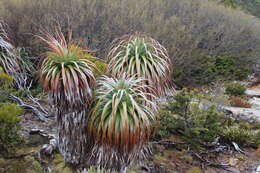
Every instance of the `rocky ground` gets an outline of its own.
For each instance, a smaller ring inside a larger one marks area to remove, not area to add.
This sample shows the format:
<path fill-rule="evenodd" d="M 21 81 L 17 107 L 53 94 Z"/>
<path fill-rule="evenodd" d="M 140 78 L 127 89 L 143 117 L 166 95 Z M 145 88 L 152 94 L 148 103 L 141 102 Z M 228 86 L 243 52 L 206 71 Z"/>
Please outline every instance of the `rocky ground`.
<path fill-rule="evenodd" d="M 186 145 L 176 136 L 171 136 L 170 138 L 159 142 L 151 142 L 154 151 L 152 156 L 148 160 L 144 161 L 143 165 L 130 168 L 130 173 L 226 173 L 230 172 L 239 173 L 256 173 L 260 172 L 260 148 L 256 149 L 250 148 L 243 148 L 244 153 L 238 152 L 231 148 L 222 149 L 220 153 L 212 150 L 206 151 L 197 155 L 199 151 L 190 150 L 188 145 Z M 54 121 L 47 122 L 42 122 L 31 113 L 26 113 L 22 118 L 21 124 L 22 128 L 22 134 L 25 140 L 25 143 L 14 150 L 13 154 L 6 158 L 0 157 L 0 173 L 41 173 L 45 172 L 62 173 L 72 173 L 71 169 L 64 164 L 62 156 L 56 151 L 53 156 L 41 158 L 39 155 L 39 151 L 44 144 L 49 143 L 50 138 L 56 133 Z M 232 113 L 233 116 L 242 121 L 256 122 L 260 122 L 260 85 L 255 86 L 247 89 L 246 94 L 250 97 L 249 101 L 252 106 L 251 108 L 241 108 L 226 106 L 223 107 Z M 36 133 L 37 129 L 42 131 L 40 133 Z M 202 158 L 199 156 L 206 156 Z"/>

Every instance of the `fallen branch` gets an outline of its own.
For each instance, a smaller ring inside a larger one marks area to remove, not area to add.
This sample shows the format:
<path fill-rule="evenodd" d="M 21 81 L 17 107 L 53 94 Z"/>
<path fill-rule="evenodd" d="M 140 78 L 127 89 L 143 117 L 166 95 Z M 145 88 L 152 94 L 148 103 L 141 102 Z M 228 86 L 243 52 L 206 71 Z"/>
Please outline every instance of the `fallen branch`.
<path fill-rule="evenodd" d="M 244 154 L 245 154 L 245 152 L 241 150 L 239 146 L 237 146 L 239 145 L 234 142 L 232 142 L 232 144 L 237 152 Z"/>
<path fill-rule="evenodd" d="M 49 114 L 45 114 L 47 113 L 40 111 L 42 110 L 38 108 L 38 106 L 26 104 L 23 100 L 18 97 L 11 94 L 9 96 L 11 100 L 15 101 L 16 102 L 23 108 L 29 111 L 30 111 L 36 115 L 39 119 L 40 120 L 44 122 L 49 122 L 50 120 L 48 117 L 47 119 L 48 115 Z"/>
<path fill-rule="evenodd" d="M 225 170 L 235 173 L 240 173 L 240 171 L 234 168 L 231 168 L 228 164 L 222 163 L 218 163 L 212 162 L 204 158 L 197 153 L 196 153 L 192 151 L 191 150 L 192 155 L 193 155 L 203 163 L 204 165 L 211 166 L 224 169 Z"/>
<path fill-rule="evenodd" d="M 165 145 L 183 145 L 188 143 L 182 142 L 178 142 L 178 143 L 171 141 L 157 141 L 159 142 L 155 141 L 154 142 L 150 142 L 150 144 L 154 144 Z"/>
<path fill-rule="evenodd" d="M 55 134 L 50 134 L 45 131 L 41 129 L 31 129 L 29 133 L 31 135 L 36 134 L 40 135 L 44 137 L 47 137 L 51 139 L 56 137 Z"/>
<path fill-rule="evenodd" d="M 29 155 L 35 154 L 35 152 L 34 151 L 27 153 L 18 155 L 10 156 L 5 156 L 2 158 L 7 159 L 19 159 Z"/>

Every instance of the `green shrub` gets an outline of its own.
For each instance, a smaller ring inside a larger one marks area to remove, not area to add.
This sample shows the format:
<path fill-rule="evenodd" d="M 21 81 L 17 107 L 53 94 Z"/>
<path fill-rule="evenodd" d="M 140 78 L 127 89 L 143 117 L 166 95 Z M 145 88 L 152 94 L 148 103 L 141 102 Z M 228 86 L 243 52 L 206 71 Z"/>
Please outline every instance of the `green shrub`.
<path fill-rule="evenodd" d="M 228 7 L 235 8 L 237 8 L 238 4 L 237 4 L 236 0 L 213 0 Z"/>
<path fill-rule="evenodd" d="M 20 139 L 19 134 L 18 136 L 19 127 L 20 129 L 18 122 L 19 124 L 20 119 L 19 116 L 22 112 L 22 109 L 14 104 L 4 104 L 0 105 L 0 149 L 0 153 L 2 153 L 10 151 L 11 147 L 19 143 Z"/>
<path fill-rule="evenodd" d="M 259 135 L 260 134 L 256 134 L 252 132 L 252 131 L 248 129 L 242 128 L 240 126 L 236 126 L 232 127 L 226 127 L 223 131 L 222 138 L 223 136 L 224 141 L 231 142 L 235 142 L 240 145 L 243 146 L 247 146 L 251 145 L 255 146 L 260 143 L 259 138 L 260 140 Z"/>
<path fill-rule="evenodd" d="M 244 1 L 240 0 L 235 0 L 235 1 L 239 7 L 240 7 L 244 10 L 249 12 L 251 14 L 257 16 L 255 17 L 260 17 L 260 1 L 258 0 L 248 0 Z"/>
<path fill-rule="evenodd" d="M 201 169 L 198 167 L 194 167 L 190 169 L 185 172 L 186 173 L 201 173 Z"/>
<path fill-rule="evenodd" d="M 172 133 L 180 134 L 183 139 L 192 144 L 196 145 L 202 142 L 211 142 L 218 137 L 222 129 L 225 122 L 225 119 L 222 113 L 218 112 L 215 106 L 211 106 L 207 109 L 200 109 L 200 104 L 203 97 L 192 91 L 188 91 L 187 89 L 182 89 L 175 97 L 175 102 L 170 102 L 162 108 L 161 113 L 161 125 L 154 137 L 163 138 L 168 136 Z"/>
<path fill-rule="evenodd" d="M 0 103 L 3 103 L 7 101 L 8 99 L 8 95 L 6 94 L 7 90 L 11 90 L 8 88 L 12 85 L 13 79 L 13 77 L 4 72 L 1 66 L 0 67 Z"/>
<path fill-rule="evenodd" d="M 166 108 L 164 106 L 160 112 L 161 115 L 158 121 L 159 121 L 155 126 L 157 127 L 156 132 L 153 137 L 154 140 L 161 140 L 161 139 L 170 137 L 175 131 L 175 122 L 176 118 L 175 117 L 171 112 L 167 112 Z"/>
<path fill-rule="evenodd" d="M 22 109 L 14 104 L 9 103 L 7 102 L 8 96 L 8 87 L 12 84 L 13 78 L 9 75 L 3 72 L 3 70 L 0 66 L 0 118 L 0 153 L 4 153 L 12 150 L 9 149 L 18 143 L 19 143 L 20 139 L 18 134 L 19 126 L 19 120 L 20 120 L 18 116 L 22 113 Z"/>
<path fill-rule="evenodd" d="M 202 110 L 201 100 L 206 98 L 206 97 L 195 92 L 187 89 L 183 89 L 176 94 L 174 102 L 170 102 L 162 107 L 160 111 L 160 124 L 155 134 L 154 139 L 159 140 L 170 137 L 173 133 L 178 135 L 187 142 L 191 144 L 195 147 L 199 147 L 201 143 L 206 142 L 210 142 L 214 141 L 218 137 L 220 137 L 220 141 L 224 143 L 228 143 L 235 142 L 242 146 L 253 146 L 255 147 L 260 144 L 260 132 L 256 133 L 254 131 L 258 128 L 257 124 L 241 123 L 236 123 L 225 117 L 222 113 L 218 112 L 214 106 L 210 106 L 209 108 L 203 108 Z"/>
<path fill-rule="evenodd" d="M 242 84 L 236 83 L 228 83 L 226 86 L 226 94 L 234 96 L 240 96 L 244 94 L 246 90 L 246 89 Z"/>
<path fill-rule="evenodd" d="M 250 73 L 250 67 L 248 62 L 243 62 L 243 61 L 233 57 L 225 55 L 226 56 L 207 56 L 197 57 L 193 59 L 195 60 L 191 60 L 190 68 L 176 67 L 175 66 L 176 70 L 173 76 L 177 83 L 181 85 L 207 85 L 215 81 L 219 81 L 240 80 L 245 79 Z M 186 77 L 189 76 L 189 78 Z"/>
<path fill-rule="evenodd" d="M 94 58 L 88 57 L 89 60 L 94 63 L 96 68 L 95 67 L 93 74 L 94 72 L 94 75 L 96 78 L 101 76 L 105 74 L 107 71 L 107 64 L 102 61 L 97 59 L 98 58 Z"/>
<path fill-rule="evenodd" d="M 2 68 L 1 67 L 0 65 L 0 89 L 6 88 L 10 86 L 11 86 L 13 79 L 13 77 L 4 72 Z"/>
<path fill-rule="evenodd" d="M 21 70 L 21 71 L 29 77 L 32 78 L 36 72 L 36 69 L 34 64 L 33 63 L 33 62 L 35 58 L 30 56 L 28 50 L 27 50 L 24 48 L 16 48 L 16 52 L 17 56 L 21 57 L 20 58 L 20 62 L 19 62 Z"/>

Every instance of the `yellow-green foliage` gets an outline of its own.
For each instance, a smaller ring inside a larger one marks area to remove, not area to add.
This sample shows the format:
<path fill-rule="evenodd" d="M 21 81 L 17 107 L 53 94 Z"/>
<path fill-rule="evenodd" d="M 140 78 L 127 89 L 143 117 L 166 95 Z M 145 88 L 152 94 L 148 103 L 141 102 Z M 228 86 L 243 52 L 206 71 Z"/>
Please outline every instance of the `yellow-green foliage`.
<path fill-rule="evenodd" d="M 13 77 L 4 72 L 1 66 L 0 67 L 0 103 L 6 102 L 8 98 L 8 95 L 4 94 L 4 92 L 8 92 L 6 91 L 11 90 L 7 87 L 11 86 L 13 79 Z"/>
<path fill-rule="evenodd" d="M 19 136 L 18 134 L 19 126 L 18 124 L 20 120 L 19 116 L 22 112 L 22 109 L 14 104 L 4 104 L 0 105 L 0 148 L 1 153 L 2 152 L 4 152 L 8 151 L 8 149 L 19 142 Z"/>
<path fill-rule="evenodd" d="M 102 61 L 97 59 L 97 58 L 90 56 L 86 57 L 93 63 L 94 63 L 96 68 L 94 69 L 94 73 L 93 71 L 95 77 L 99 77 L 103 75 L 107 72 L 107 64 Z"/>
<path fill-rule="evenodd" d="M 226 86 L 226 94 L 236 96 L 240 96 L 244 94 L 246 90 L 246 86 L 245 88 L 242 84 L 238 83 L 228 83 Z"/>
<path fill-rule="evenodd" d="M 259 139 L 259 133 L 257 134 L 253 133 L 251 130 L 247 129 L 237 126 L 233 127 L 230 127 L 223 130 L 223 138 L 229 142 L 235 142 L 239 144 L 240 145 L 246 146 L 247 145 L 251 145 L 256 146 L 254 145 L 259 145 L 260 140 Z"/>
<path fill-rule="evenodd" d="M 0 67 L 0 88 L 2 88 L 2 89 L 7 87 L 11 85 L 13 80 L 13 77 L 7 74 L 3 71 L 2 67 Z"/>
<path fill-rule="evenodd" d="M 186 173 L 201 173 L 201 172 L 200 168 L 196 167 L 194 167 L 190 169 L 185 172 Z"/>
<path fill-rule="evenodd" d="M 6 173 L 45 173 L 45 172 L 39 161 L 32 155 L 30 155 L 23 157 L 10 160 L 11 159 L 1 159 L 0 157 L 0 168 L 7 170 Z M 31 148 L 18 148 L 22 151 L 20 154 L 23 154 L 28 153 L 28 151 L 26 150 L 30 149 L 29 152 L 35 152 L 34 153 L 36 154 L 39 149 L 33 149 L 37 151 L 32 151 Z M 66 173 L 64 172 L 54 172 L 53 170 L 53 173 Z M 17 155 L 19 155 L 19 154 L 20 153 L 14 153 Z M 71 171 L 70 173 L 72 173 Z"/>

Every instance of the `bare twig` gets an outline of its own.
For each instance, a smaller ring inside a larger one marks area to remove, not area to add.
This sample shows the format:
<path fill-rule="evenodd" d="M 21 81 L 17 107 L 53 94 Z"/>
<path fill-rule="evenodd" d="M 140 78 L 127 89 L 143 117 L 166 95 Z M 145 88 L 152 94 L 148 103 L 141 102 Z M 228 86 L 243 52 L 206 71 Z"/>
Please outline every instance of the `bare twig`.
<path fill-rule="evenodd" d="M 242 150 L 241 150 L 239 146 L 237 146 L 239 145 L 234 142 L 232 142 L 232 144 L 237 152 L 244 154 L 247 154 Z"/>
<path fill-rule="evenodd" d="M 184 142 L 180 142 L 166 141 L 160 141 L 156 142 L 158 141 L 152 141 L 154 142 L 150 142 L 150 144 L 154 144 L 165 145 L 181 145 L 188 144 Z"/>
<path fill-rule="evenodd" d="M 33 135 L 34 134 L 38 134 L 44 137 L 47 137 L 51 139 L 51 138 L 55 138 L 57 136 L 54 134 L 50 134 L 45 131 L 41 129 L 31 129 L 29 133 L 29 134 Z"/>
<path fill-rule="evenodd" d="M 204 164 L 208 166 L 211 166 L 224 169 L 231 172 L 236 173 L 240 173 L 240 171 L 234 168 L 229 167 L 228 164 L 222 163 L 218 163 L 210 161 L 204 158 L 197 153 L 196 153 L 192 151 L 190 152 Z"/>
<path fill-rule="evenodd" d="M 27 153 L 18 155 L 10 156 L 4 156 L 4 159 L 17 159 L 22 158 L 26 156 L 35 154 L 35 152 L 34 151 Z"/>

